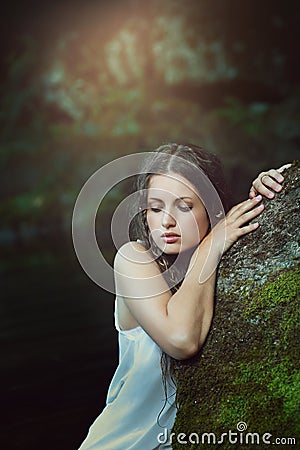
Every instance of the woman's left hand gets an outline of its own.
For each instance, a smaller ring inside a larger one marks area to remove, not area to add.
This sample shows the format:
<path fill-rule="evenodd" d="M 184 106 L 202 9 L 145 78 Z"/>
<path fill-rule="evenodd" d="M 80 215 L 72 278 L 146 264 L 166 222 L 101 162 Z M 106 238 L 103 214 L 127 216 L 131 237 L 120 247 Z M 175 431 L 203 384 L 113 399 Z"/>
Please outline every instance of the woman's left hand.
<path fill-rule="evenodd" d="M 275 192 L 279 192 L 283 189 L 281 184 L 284 180 L 284 178 L 281 174 L 282 171 L 291 166 L 291 164 L 287 164 L 277 169 L 271 169 L 265 172 L 261 172 L 258 176 L 253 182 L 249 194 L 249 198 L 253 198 L 259 194 L 260 194 L 271 199 L 275 196 Z"/>

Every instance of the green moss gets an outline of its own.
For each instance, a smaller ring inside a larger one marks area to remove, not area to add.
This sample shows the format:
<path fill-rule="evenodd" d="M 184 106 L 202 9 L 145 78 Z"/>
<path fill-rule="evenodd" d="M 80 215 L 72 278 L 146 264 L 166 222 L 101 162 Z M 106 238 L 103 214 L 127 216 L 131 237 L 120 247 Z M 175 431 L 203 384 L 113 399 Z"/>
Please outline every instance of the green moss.
<path fill-rule="evenodd" d="M 300 291 L 300 281 L 299 270 L 297 267 L 291 270 L 285 270 L 269 281 L 265 283 L 259 291 L 254 292 L 251 297 L 251 301 L 246 311 L 246 315 L 255 312 L 260 312 L 264 309 L 268 314 L 268 309 L 280 303 L 287 303 L 296 298 Z"/>
<path fill-rule="evenodd" d="M 236 281 L 230 284 L 230 298 L 216 306 L 216 315 L 212 331 L 206 346 L 196 360 L 182 364 L 178 369 L 179 384 L 178 389 L 179 411 L 173 431 L 189 433 L 196 430 L 200 433 L 213 432 L 218 436 L 229 430 L 235 430 L 241 420 L 247 424 L 247 431 L 263 434 L 267 432 L 275 436 L 287 436 L 296 437 L 300 432 L 299 401 L 300 383 L 299 360 L 297 345 L 299 318 L 298 296 L 300 280 L 297 268 L 283 270 L 268 277 L 264 276 L 264 284 L 259 287 L 252 279 L 245 282 Z M 232 444 L 224 443 L 221 448 L 232 449 Z M 188 448 L 206 448 L 204 444 Z M 180 448 L 175 444 L 174 449 Z"/>
<path fill-rule="evenodd" d="M 286 358 L 278 363 L 274 358 L 261 361 L 251 361 L 247 363 L 243 363 L 238 367 L 239 371 L 232 385 L 236 385 L 238 390 L 243 389 L 246 394 L 243 398 L 245 405 L 251 406 L 255 403 L 262 405 L 275 399 L 278 399 L 282 405 L 283 414 L 291 419 L 296 417 L 298 413 L 298 408 L 300 400 L 300 374 L 295 366 L 295 361 Z M 226 405 L 227 399 L 222 402 L 222 410 Z M 225 418 L 229 414 L 223 414 Z M 247 390 L 245 391 L 245 386 L 247 386 Z"/>
<path fill-rule="evenodd" d="M 265 334 L 266 343 L 274 347 L 279 351 L 286 348 L 291 340 L 296 337 L 296 328 L 299 322 L 299 308 L 295 307 L 300 290 L 300 282 L 299 269 L 296 267 L 289 270 L 284 270 L 265 283 L 260 289 L 253 292 L 253 294 L 246 299 L 246 307 L 244 313 L 244 317 L 252 324 L 257 325 L 259 322 Z M 271 326 L 270 323 L 276 323 L 276 328 Z"/>
<path fill-rule="evenodd" d="M 247 399 L 244 398 L 244 396 L 237 395 L 233 395 L 226 396 L 221 403 L 220 408 L 220 414 L 219 419 L 222 424 L 230 426 L 233 424 L 237 424 L 240 420 L 245 420 L 247 407 Z"/>

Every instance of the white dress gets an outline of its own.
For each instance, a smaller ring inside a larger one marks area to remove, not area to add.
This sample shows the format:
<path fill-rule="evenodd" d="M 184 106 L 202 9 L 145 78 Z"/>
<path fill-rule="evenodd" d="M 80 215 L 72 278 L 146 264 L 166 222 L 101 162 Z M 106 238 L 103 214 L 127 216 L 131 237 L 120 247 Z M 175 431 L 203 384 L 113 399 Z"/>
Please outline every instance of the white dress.
<path fill-rule="evenodd" d="M 140 450 L 171 449 L 169 435 L 175 420 L 176 412 L 175 400 L 176 388 L 169 379 L 167 385 L 167 400 L 163 384 L 160 362 L 161 350 L 158 346 L 140 326 L 130 330 L 121 330 L 118 323 L 117 300 L 115 306 L 115 326 L 119 333 L 119 363 L 110 385 L 107 396 L 106 406 L 90 428 L 87 437 L 78 450 Z"/>

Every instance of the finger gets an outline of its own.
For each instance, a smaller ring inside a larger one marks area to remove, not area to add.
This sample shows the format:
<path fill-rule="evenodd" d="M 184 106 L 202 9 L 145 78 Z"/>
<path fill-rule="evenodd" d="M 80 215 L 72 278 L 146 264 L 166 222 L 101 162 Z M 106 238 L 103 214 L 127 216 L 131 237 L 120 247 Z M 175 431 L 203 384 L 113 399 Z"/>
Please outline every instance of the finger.
<path fill-rule="evenodd" d="M 254 223 L 249 224 L 241 228 L 236 229 L 229 240 L 228 240 L 227 244 L 229 244 L 229 247 L 237 240 L 242 236 L 257 229 L 259 227 L 259 223 L 258 222 L 254 222 Z"/>
<path fill-rule="evenodd" d="M 257 178 L 253 180 L 252 185 L 250 189 L 249 196 L 249 198 L 254 198 L 253 192 L 254 194 L 255 192 L 255 196 L 257 196 L 259 192 L 258 189 L 259 189 L 259 185 L 261 185 L 261 181 L 260 180 L 268 173 L 266 172 L 262 172 L 258 174 Z M 251 197 L 250 195 L 251 192 Z"/>
<path fill-rule="evenodd" d="M 253 185 L 254 189 L 260 194 L 271 199 L 272 198 L 275 196 L 274 192 L 267 186 L 264 184 L 268 181 L 265 181 L 270 178 L 267 174 L 265 174 L 254 180 Z"/>
<path fill-rule="evenodd" d="M 286 164 L 277 169 L 277 172 L 281 173 L 286 169 L 290 168 L 292 165 L 292 163 L 287 163 L 289 164 Z"/>
<path fill-rule="evenodd" d="M 254 222 L 256 223 L 252 223 L 241 228 L 240 229 L 240 236 L 247 234 L 257 229 L 260 225 L 258 222 Z"/>
<path fill-rule="evenodd" d="M 265 172 L 265 176 L 266 175 L 273 178 L 274 179 L 279 183 L 282 183 L 284 179 L 284 177 L 275 169 L 270 169 L 269 171 Z"/>
<path fill-rule="evenodd" d="M 236 220 L 235 226 L 239 227 L 239 228 L 243 226 L 246 222 L 247 223 L 256 217 L 260 214 L 261 214 L 264 209 L 264 205 L 262 204 L 258 206 L 247 212 L 246 212 Z"/>
<path fill-rule="evenodd" d="M 274 176 L 267 174 L 264 175 L 260 180 L 261 185 L 268 188 L 272 189 L 274 191 L 278 192 L 282 190 L 282 185 L 279 183 L 283 182 L 283 178 L 280 174 L 277 173 L 277 180 L 281 180 L 278 182 L 274 179 L 275 174 Z M 278 177 L 278 175 L 280 175 L 281 178 Z"/>
<path fill-rule="evenodd" d="M 257 195 L 257 192 L 253 186 L 250 188 L 249 194 L 249 198 L 252 199 Z"/>
<path fill-rule="evenodd" d="M 262 200 L 262 196 L 261 195 L 257 195 L 252 199 L 248 199 L 240 203 L 232 208 L 227 215 L 227 219 L 231 219 L 229 220 L 232 221 L 236 220 L 243 214 L 250 210 Z"/>
<path fill-rule="evenodd" d="M 271 198 L 275 196 L 274 192 L 280 192 L 282 189 L 281 183 L 284 181 L 284 177 L 275 169 L 271 169 L 266 172 L 261 172 L 256 179 L 252 182 L 252 188 L 258 193 L 266 197 Z"/>
<path fill-rule="evenodd" d="M 275 196 L 274 192 L 273 192 L 263 185 L 257 183 L 255 186 L 256 190 L 263 196 L 268 198 L 271 199 Z"/>

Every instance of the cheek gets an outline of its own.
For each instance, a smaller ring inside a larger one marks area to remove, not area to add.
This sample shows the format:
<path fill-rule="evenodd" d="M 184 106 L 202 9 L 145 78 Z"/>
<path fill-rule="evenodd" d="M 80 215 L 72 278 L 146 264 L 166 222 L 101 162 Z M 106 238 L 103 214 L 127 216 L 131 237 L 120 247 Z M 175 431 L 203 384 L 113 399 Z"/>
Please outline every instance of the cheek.
<path fill-rule="evenodd" d="M 146 219 L 148 226 L 150 230 L 152 229 L 154 225 L 154 221 L 153 216 L 150 215 L 152 214 L 147 214 Z"/>
<path fill-rule="evenodd" d="M 159 228 L 160 224 L 160 220 L 159 215 L 161 214 L 155 214 L 148 213 L 150 214 L 147 214 L 146 218 L 149 229 L 151 231 Z"/>
<path fill-rule="evenodd" d="M 186 228 L 185 226 L 186 232 L 186 236 L 189 240 L 198 241 L 203 239 L 207 233 L 207 232 L 209 228 L 209 221 L 206 212 L 202 213 L 201 213 L 194 216 L 190 216 L 188 220 L 186 222 Z"/>

